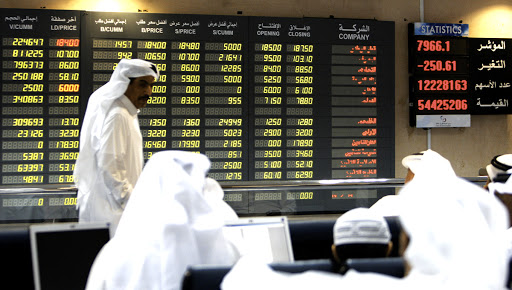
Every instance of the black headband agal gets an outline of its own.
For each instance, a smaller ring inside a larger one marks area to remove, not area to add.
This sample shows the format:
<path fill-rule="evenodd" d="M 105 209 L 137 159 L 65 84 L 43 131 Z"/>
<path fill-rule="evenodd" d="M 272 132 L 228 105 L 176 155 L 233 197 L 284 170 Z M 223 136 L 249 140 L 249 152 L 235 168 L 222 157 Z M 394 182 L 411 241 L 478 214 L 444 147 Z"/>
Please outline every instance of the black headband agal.
<path fill-rule="evenodd" d="M 507 171 L 512 168 L 512 166 L 511 166 L 500 162 L 496 159 L 503 155 L 496 155 L 491 161 L 491 165 L 498 169 L 506 172 Z"/>
<path fill-rule="evenodd" d="M 155 73 L 156 74 L 158 75 L 157 67 L 153 64 L 151 64 L 150 67 Z"/>
<path fill-rule="evenodd" d="M 499 183 L 506 183 L 508 180 L 511 174 L 507 173 L 498 173 L 496 177 L 492 180 L 492 182 Z"/>

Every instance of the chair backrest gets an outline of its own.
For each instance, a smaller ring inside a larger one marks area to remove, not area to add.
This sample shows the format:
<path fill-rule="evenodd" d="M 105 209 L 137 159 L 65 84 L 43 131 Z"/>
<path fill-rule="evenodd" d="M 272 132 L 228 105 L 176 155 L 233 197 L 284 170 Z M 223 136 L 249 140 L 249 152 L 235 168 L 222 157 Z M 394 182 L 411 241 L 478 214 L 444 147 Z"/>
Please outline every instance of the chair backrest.
<path fill-rule="evenodd" d="M 293 251 L 295 260 L 324 259 L 329 259 L 331 255 L 331 246 L 333 242 L 333 228 L 336 221 L 335 219 L 331 220 L 296 221 L 289 221 L 289 228 Z"/>
<path fill-rule="evenodd" d="M 347 270 L 353 269 L 359 272 L 367 272 L 378 273 L 399 278 L 404 277 L 405 269 L 405 263 L 403 259 L 399 257 L 388 257 L 386 258 L 348 259 L 343 267 Z"/>
<path fill-rule="evenodd" d="M 402 232 L 402 227 L 398 216 L 386 216 L 388 217 L 384 217 L 387 223 L 390 230 L 391 236 L 391 240 L 393 244 L 393 246 L 390 254 L 389 257 L 400 257 L 399 252 L 399 238 L 401 230 Z"/>
<path fill-rule="evenodd" d="M 225 275 L 231 270 L 231 266 L 200 265 L 195 266 L 190 266 L 184 276 L 182 287 L 183 290 L 215 290 L 220 289 L 220 285 Z M 299 273 L 310 270 L 314 270 L 330 272 L 332 270 L 332 266 L 330 260 L 325 259 L 321 260 L 317 260 L 299 261 L 287 263 L 280 263 L 270 264 L 270 267 L 275 270 L 292 273 Z"/>
<path fill-rule="evenodd" d="M 509 268 L 507 281 L 506 286 L 508 289 L 512 289 L 512 257 L 509 261 Z"/>
<path fill-rule="evenodd" d="M 328 220 L 317 220 L 305 221 L 289 220 L 289 228 L 295 260 L 324 259 L 329 259 L 331 255 L 331 246 L 333 242 L 333 229 L 336 219 L 330 219 Z M 398 249 L 399 241 L 399 235 L 401 231 L 401 226 L 399 218 L 395 216 L 388 217 L 384 217 L 391 231 L 391 240 L 393 243 L 393 248 L 390 254 L 390 257 L 399 257 Z"/>

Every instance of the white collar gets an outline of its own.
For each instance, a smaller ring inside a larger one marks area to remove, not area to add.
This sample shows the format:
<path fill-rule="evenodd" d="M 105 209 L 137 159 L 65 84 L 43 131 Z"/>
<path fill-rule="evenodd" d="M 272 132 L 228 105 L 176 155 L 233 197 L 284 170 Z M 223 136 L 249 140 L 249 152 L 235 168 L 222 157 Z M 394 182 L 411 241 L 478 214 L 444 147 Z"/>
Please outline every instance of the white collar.
<path fill-rule="evenodd" d="M 140 110 L 136 108 L 134 104 L 131 101 L 126 95 L 122 95 L 125 97 L 119 98 L 119 99 L 125 106 L 131 115 L 135 116 L 136 115 L 140 112 Z"/>

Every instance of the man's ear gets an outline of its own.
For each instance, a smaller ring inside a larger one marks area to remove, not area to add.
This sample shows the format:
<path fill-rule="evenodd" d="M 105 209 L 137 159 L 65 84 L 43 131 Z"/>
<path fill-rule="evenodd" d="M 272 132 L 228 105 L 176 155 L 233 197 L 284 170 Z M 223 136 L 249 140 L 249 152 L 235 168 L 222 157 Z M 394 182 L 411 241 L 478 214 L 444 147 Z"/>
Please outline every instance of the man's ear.
<path fill-rule="evenodd" d="M 390 257 L 389 256 L 393 247 L 393 242 L 391 241 L 389 241 L 388 245 L 388 249 L 386 255 L 386 257 Z"/>
<path fill-rule="evenodd" d="M 340 263 L 340 259 L 337 253 L 335 244 L 332 244 L 331 249 L 334 260 L 338 262 L 339 263 Z"/>

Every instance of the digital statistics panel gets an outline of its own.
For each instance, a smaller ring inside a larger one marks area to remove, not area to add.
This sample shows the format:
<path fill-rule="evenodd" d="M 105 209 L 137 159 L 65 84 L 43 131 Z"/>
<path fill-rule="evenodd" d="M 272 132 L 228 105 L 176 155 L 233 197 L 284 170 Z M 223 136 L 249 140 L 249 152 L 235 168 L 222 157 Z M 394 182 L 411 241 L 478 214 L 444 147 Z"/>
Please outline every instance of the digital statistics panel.
<path fill-rule="evenodd" d="M 472 99 L 470 84 L 470 59 L 468 55 L 468 38 L 458 37 L 438 37 L 419 35 L 413 35 L 410 23 L 409 40 L 409 72 L 412 74 L 410 78 L 410 126 L 416 126 L 420 117 L 431 116 L 438 119 L 441 127 L 446 115 L 470 116 L 472 105 Z M 419 126 L 423 126 L 420 122 Z"/>
<path fill-rule="evenodd" d="M 81 87 L 80 66 L 81 40 L 80 35 L 80 13 L 75 11 L 17 10 L 4 9 L 0 10 L 1 63 L 1 89 L 2 102 L 1 147 L 0 151 L 2 168 L 1 175 L 1 185 L 31 185 L 72 183 L 74 164 L 78 154 Z"/>
<path fill-rule="evenodd" d="M 56 11 L 7 10 L 15 25 L 24 25 L 20 19 L 36 18 L 44 31 L 24 31 L 27 35 L 4 29 L 2 33 L 2 118 L 2 155 L 5 170 L 2 174 L 2 185 L 70 183 L 77 154 L 80 125 L 90 94 L 107 82 L 120 59 L 144 58 L 156 64 L 162 73 L 147 106 L 140 111 L 139 120 L 144 142 L 144 156 L 146 160 L 160 150 L 186 150 L 205 154 L 212 160 L 209 176 L 223 183 L 251 181 L 272 182 L 301 180 L 386 178 L 394 176 L 394 22 L 346 19 L 245 17 L 232 16 Z M 372 189 L 366 190 L 333 190 L 226 192 L 225 199 L 239 214 L 259 214 L 325 212 L 339 212 L 358 206 L 368 206 L 391 191 Z M 30 55 L 43 54 L 37 59 L 20 50 L 33 50 Z M 14 50 L 25 58 L 13 57 Z M 24 61 L 17 70 L 15 61 Z M 22 111 L 24 120 L 16 120 Z M 17 77 L 29 78 L 18 82 Z"/>
<path fill-rule="evenodd" d="M 410 125 L 424 127 L 466 127 L 470 126 L 470 115 L 510 114 L 512 110 L 509 104 L 511 98 L 512 88 L 509 78 L 512 69 L 506 65 L 512 54 L 512 40 L 500 38 L 473 38 L 453 36 L 440 36 L 414 35 L 413 24 L 409 24 L 409 60 L 410 86 Z M 424 124 L 417 121 L 429 116 L 431 121 Z"/>

